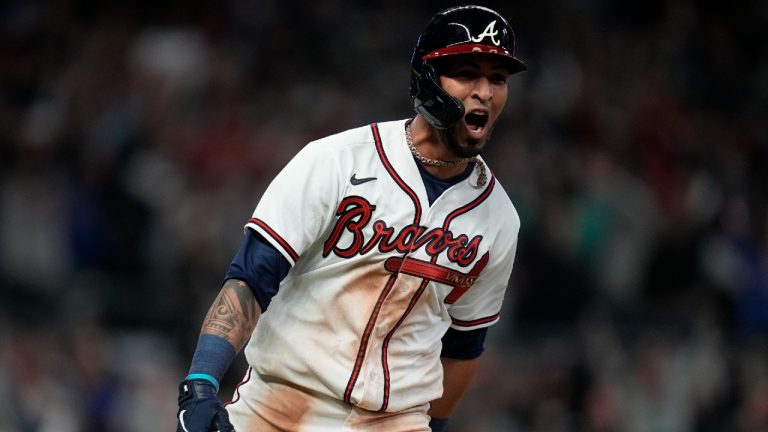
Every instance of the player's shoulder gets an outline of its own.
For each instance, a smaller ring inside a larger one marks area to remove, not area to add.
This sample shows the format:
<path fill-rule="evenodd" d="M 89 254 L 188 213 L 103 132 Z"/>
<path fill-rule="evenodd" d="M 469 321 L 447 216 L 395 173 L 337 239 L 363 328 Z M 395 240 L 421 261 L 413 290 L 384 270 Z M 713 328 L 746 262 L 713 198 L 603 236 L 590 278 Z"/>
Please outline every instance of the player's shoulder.
<path fill-rule="evenodd" d="M 297 153 L 296 158 L 315 161 L 315 163 L 328 163 L 333 164 L 340 159 L 341 156 L 351 153 L 349 149 L 370 147 L 373 140 L 371 135 L 369 126 L 360 126 L 315 139 L 305 144 Z"/>
<path fill-rule="evenodd" d="M 494 188 L 489 198 L 493 214 L 504 215 L 506 216 L 502 218 L 495 218 L 502 225 L 502 229 L 511 231 L 512 232 L 518 232 L 520 228 L 521 222 L 519 214 L 514 204 L 498 178 L 494 178 Z"/>

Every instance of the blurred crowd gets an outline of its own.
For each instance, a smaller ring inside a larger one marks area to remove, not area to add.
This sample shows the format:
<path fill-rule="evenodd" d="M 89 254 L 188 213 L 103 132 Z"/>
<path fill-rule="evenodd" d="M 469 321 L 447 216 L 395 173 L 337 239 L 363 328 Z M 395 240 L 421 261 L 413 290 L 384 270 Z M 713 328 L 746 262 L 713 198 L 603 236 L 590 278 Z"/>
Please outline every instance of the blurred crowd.
<path fill-rule="evenodd" d="M 174 430 L 177 384 L 186 372 L 200 324 L 241 237 L 244 224 L 272 176 L 308 141 L 352 127 L 413 116 L 408 95 L 408 64 L 414 40 L 432 14 L 454 3 L 332 0 L 324 1 L 123 2 L 10 0 L 0 3 L 0 432 L 37 432 Z M 467 432 L 751 432 L 768 430 L 768 81 L 768 3 L 757 0 L 726 2 L 683 0 L 655 1 L 545 0 L 534 2 L 480 2 L 503 12 L 516 30 L 519 53 L 530 69 L 510 80 L 510 100 L 484 157 L 517 206 L 522 222 L 518 254 L 502 321 L 493 327 L 478 378 L 451 421 L 449 430 Z M 245 368 L 241 357 L 225 378 L 223 394 L 229 394 Z"/>

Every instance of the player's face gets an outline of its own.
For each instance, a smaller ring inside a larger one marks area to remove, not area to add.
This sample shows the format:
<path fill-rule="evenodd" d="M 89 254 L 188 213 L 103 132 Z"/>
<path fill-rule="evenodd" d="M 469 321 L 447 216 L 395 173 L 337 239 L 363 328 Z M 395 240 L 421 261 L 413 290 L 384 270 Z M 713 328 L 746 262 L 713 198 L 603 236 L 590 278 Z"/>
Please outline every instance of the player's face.
<path fill-rule="evenodd" d="M 455 60 L 443 65 L 440 69 L 440 79 L 442 87 L 447 93 L 461 101 L 465 108 L 465 115 L 455 126 L 449 129 L 445 135 L 447 148 L 459 157 L 472 157 L 478 155 L 490 137 L 493 128 L 506 102 L 508 93 L 507 82 L 509 72 L 495 56 L 477 55 L 457 56 Z"/>

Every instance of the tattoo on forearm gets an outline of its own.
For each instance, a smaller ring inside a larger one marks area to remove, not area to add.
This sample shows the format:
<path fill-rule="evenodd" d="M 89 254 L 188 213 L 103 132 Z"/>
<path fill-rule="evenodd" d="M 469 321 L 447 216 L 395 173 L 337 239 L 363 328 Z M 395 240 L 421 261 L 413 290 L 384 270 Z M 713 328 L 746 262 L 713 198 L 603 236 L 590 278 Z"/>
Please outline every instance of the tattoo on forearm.
<path fill-rule="evenodd" d="M 248 339 L 255 326 L 260 313 L 254 297 L 246 283 L 238 280 L 227 280 L 208 312 L 205 318 L 201 332 L 221 336 L 238 349 L 242 347 Z"/>
<path fill-rule="evenodd" d="M 235 291 L 236 296 L 244 317 L 248 321 L 255 321 L 257 317 L 256 312 L 257 305 L 255 299 L 248 286 L 242 281 L 238 281 L 238 287 Z"/>

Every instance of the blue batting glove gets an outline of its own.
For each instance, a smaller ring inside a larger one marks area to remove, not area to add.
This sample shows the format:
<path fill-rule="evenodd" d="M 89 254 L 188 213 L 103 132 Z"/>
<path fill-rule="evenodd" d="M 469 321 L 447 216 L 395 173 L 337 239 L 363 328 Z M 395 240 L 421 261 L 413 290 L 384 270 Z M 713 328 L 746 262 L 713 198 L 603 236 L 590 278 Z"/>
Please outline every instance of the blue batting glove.
<path fill-rule="evenodd" d="M 229 420 L 227 411 L 217 396 L 215 387 L 209 381 L 197 379 L 187 380 L 180 382 L 178 403 L 179 407 L 177 415 L 178 420 L 176 432 L 209 432 L 213 431 L 228 432 L 236 432 Z"/>

